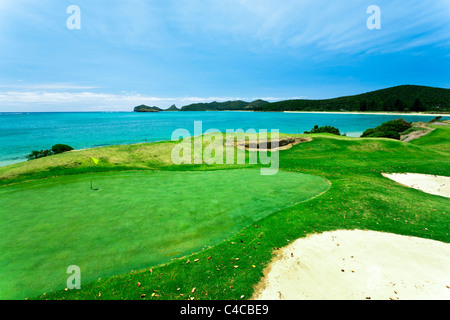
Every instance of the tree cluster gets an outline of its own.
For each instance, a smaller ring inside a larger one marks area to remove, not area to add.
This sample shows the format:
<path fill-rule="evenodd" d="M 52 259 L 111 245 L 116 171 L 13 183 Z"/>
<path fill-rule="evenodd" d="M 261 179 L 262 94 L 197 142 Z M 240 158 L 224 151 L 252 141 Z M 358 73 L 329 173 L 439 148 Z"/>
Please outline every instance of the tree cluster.
<path fill-rule="evenodd" d="M 57 154 L 65 152 L 74 150 L 72 147 L 64 144 L 55 144 L 51 149 L 45 150 L 41 150 L 39 151 L 33 150 L 27 157 L 28 160 L 32 160 Z"/>

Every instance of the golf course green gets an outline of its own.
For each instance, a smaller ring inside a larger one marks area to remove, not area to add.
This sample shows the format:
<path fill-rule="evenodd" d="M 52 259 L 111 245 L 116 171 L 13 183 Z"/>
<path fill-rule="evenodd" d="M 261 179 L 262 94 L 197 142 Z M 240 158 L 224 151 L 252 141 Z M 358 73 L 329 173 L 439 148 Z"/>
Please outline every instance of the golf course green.
<path fill-rule="evenodd" d="M 190 165 L 173 165 L 170 160 L 173 141 L 122 146 L 114 146 L 69 152 L 0 168 L 0 299 L 142 299 L 146 300 L 197 299 L 232 300 L 249 299 L 278 250 L 307 235 L 336 230 L 371 230 L 418 237 L 450 243 L 450 199 L 403 186 L 385 177 L 383 173 L 416 173 L 450 176 L 450 124 L 432 125 L 435 131 L 410 143 L 384 138 L 355 138 L 325 134 L 309 134 L 313 140 L 280 152 L 279 171 L 275 176 L 260 176 L 261 165 L 194 164 Z M 65 291 L 69 265 L 78 265 L 81 271 L 81 289 Z M 101 160 L 94 168 L 93 180 L 96 191 L 90 189 L 90 160 L 91 156 Z"/>
<path fill-rule="evenodd" d="M 273 176 L 262 176 L 257 169 L 184 172 L 180 171 L 135 171 L 94 173 L 93 178 L 95 190 L 90 190 L 90 174 L 69 175 L 9 185 L 0 189 L 1 224 L 0 229 L 0 299 L 21 299 L 53 290 L 64 289 L 69 275 L 66 271 L 69 265 L 80 266 L 82 283 L 104 277 L 124 273 L 169 262 L 172 258 L 177 258 L 216 244 L 232 236 L 245 227 L 274 212 L 310 199 L 327 190 L 330 185 L 324 178 L 300 173 L 281 172 Z"/>

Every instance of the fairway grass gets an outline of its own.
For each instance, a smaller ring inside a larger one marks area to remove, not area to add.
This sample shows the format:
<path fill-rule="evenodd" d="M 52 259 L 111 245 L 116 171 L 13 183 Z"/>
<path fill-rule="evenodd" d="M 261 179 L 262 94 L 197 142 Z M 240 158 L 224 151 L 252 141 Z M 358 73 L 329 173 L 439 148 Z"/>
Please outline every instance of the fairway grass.
<path fill-rule="evenodd" d="M 0 298 L 24 298 L 52 290 L 64 289 L 67 279 L 66 268 L 72 264 L 81 268 L 83 282 L 169 262 L 172 258 L 177 258 L 216 244 L 231 236 L 252 223 L 278 210 L 300 203 L 326 191 L 330 184 L 323 178 L 305 174 L 281 172 L 273 176 L 263 176 L 255 169 L 199 172 L 166 172 L 146 171 L 103 173 L 94 174 L 94 187 L 100 190 L 90 191 L 90 176 L 86 174 L 73 175 L 10 185 L 0 189 L 1 224 L 0 229 Z"/>

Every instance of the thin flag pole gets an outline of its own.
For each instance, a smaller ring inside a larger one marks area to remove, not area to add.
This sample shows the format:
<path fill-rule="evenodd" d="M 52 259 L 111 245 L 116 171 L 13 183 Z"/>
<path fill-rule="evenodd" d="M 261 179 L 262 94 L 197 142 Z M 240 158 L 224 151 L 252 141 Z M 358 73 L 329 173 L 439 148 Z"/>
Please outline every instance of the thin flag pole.
<path fill-rule="evenodd" d="M 92 158 L 90 158 L 90 169 L 91 183 L 91 191 L 93 188 L 93 183 L 92 179 L 93 181 L 92 174 Z"/>
<path fill-rule="evenodd" d="M 98 159 L 91 157 L 90 158 L 90 169 L 91 185 L 91 190 L 100 190 L 97 188 L 93 188 L 93 176 L 92 163 L 96 164 L 100 161 Z"/>

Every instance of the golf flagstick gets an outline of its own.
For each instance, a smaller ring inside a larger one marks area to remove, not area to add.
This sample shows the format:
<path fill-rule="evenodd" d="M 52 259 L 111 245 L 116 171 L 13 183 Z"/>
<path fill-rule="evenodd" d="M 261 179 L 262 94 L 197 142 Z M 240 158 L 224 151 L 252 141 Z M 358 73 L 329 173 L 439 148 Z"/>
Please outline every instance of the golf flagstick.
<path fill-rule="evenodd" d="M 98 163 L 98 159 L 97 159 L 90 157 L 90 168 L 91 184 L 91 190 L 98 190 L 98 188 L 94 189 L 93 186 L 93 178 L 92 168 L 92 164 L 93 160 L 95 165 L 96 164 Z"/>
<path fill-rule="evenodd" d="M 89 189 L 93 190 L 93 184 L 92 169 L 92 158 L 90 158 L 90 172 L 91 184 L 91 188 Z"/>

